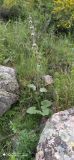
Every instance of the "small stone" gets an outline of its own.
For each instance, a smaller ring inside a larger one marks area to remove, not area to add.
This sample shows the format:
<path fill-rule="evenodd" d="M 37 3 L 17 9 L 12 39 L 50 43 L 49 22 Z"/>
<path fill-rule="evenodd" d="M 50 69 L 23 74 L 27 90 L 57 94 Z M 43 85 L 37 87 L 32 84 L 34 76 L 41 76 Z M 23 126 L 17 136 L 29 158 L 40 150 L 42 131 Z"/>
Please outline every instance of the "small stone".
<path fill-rule="evenodd" d="M 53 82 L 52 76 L 48 75 L 44 75 L 46 76 L 43 76 L 44 82 L 45 80 L 45 85 L 51 85 Z"/>

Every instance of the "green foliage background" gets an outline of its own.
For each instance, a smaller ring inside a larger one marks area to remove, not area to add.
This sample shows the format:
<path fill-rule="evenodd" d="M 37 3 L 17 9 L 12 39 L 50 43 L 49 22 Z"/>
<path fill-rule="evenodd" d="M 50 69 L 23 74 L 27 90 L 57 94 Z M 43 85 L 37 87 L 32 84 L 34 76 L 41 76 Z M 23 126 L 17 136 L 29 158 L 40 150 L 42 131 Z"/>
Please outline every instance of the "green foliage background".
<path fill-rule="evenodd" d="M 50 116 L 50 115 L 42 117 L 42 115 L 31 115 L 27 114 L 27 109 L 32 106 L 36 107 L 37 111 L 41 111 L 41 102 L 45 100 L 52 102 L 51 106 L 48 107 L 49 111 L 55 112 L 66 109 L 74 105 L 74 49 L 73 26 L 73 18 L 71 22 L 70 27 L 67 27 L 67 22 L 71 20 L 71 16 L 73 15 L 73 9 L 68 10 L 65 6 L 64 9 L 64 14 L 61 13 L 62 6 L 61 4 L 63 2 L 60 0 L 54 5 L 53 1 L 49 0 L 45 1 L 46 0 L 30 0 L 28 1 L 20 0 L 14 5 L 13 0 L 10 6 L 10 1 L 6 0 L 4 2 L 0 1 L 1 6 L 0 7 L 4 9 L 7 8 L 11 11 L 11 8 L 16 11 L 19 10 L 19 15 L 14 20 L 13 16 L 7 21 L 0 20 L 0 64 L 3 65 L 12 67 L 16 68 L 17 76 L 18 81 L 20 86 L 20 98 L 18 103 L 14 105 L 7 113 L 0 118 L 0 155 L 1 159 L 5 158 L 5 160 L 22 160 L 25 158 L 25 160 L 34 160 L 36 151 L 36 147 L 38 142 L 39 136 L 44 125 L 42 122 L 47 120 Z M 35 28 L 36 36 L 36 40 L 38 47 L 39 54 L 41 52 L 43 71 L 42 69 L 39 74 L 37 71 L 37 65 L 36 53 L 32 49 L 32 39 L 29 27 L 29 18 L 28 20 L 29 15 L 32 16 L 33 21 Z M 53 78 L 54 83 L 49 86 L 45 86 L 45 84 L 41 77 L 43 73 L 51 75 Z M 45 88 L 46 92 L 40 92 L 40 88 Z M 34 92 L 33 88 L 29 88 L 31 85 L 36 87 L 36 90 Z M 15 139 L 16 146 L 14 150 L 13 139 Z M 59 11 L 58 9 L 59 5 L 61 5 Z M 4 153 L 8 155 L 4 157 Z M 65 18 L 67 14 L 68 19 Z M 25 157 L 22 157 L 23 154 Z M 17 155 L 20 154 L 20 156 Z"/>

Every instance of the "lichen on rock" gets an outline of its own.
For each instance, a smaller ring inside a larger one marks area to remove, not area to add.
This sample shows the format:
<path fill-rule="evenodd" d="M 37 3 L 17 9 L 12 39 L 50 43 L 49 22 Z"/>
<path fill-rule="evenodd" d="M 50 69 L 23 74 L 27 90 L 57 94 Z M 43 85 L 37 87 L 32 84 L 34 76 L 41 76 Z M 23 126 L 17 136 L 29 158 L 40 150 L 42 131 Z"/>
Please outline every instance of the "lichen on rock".
<path fill-rule="evenodd" d="M 19 86 L 17 80 L 16 81 L 16 76 L 15 69 L 9 67 L 1 66 L 0 64 L 0 116 L 4 114 L 11 106 L 11 105 L 17 101 L 19 97 L 18 94 L 19 96 Z"/>
<path fill-rule="evenodd" d="M 42 133 L 38 144 L 37 149 L 36 160 L 74 160 L 74 108 L 73 108 L 57 113 L 56 113 L 51 117 L 52 118 L 48 120 Z"/>

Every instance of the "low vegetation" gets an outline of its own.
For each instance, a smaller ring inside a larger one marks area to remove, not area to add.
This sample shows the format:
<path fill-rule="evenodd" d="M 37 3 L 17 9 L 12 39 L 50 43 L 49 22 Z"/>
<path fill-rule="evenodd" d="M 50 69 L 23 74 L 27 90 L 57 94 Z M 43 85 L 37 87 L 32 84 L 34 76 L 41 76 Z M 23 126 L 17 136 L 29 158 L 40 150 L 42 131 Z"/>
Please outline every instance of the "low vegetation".
<path fill-rule="evenodd" d="M 41 132 L 47 119 L 55 112 L 66 109 L 74 105 L 74 41 L 73 32 L 74 32 L 73 28 L 74 22 L 74 2 L 69 0 L 63 1 L 59 0 L 59 1 L 53 0 L 55 1 L 47 0 L 48 1 L 42 0 L 28 0 L 30 1 L 18 0 L 14 1 L 14 0 L 5 0 L 0 2 L 0 60 L 0 64 L 11 67 L 16 68 L 17 78 L 19 83 L 20 89 L 20 96 L 18 104 L 13 105 L 11 109 L 0 118 L 0 159 L 9 160 L 34 160 L 35 158 L 36 148 L 39 138 Z M 35 27 L 36 37 L 36 41 L 38 48 L 38 53 L 41 57 L 41 64 L 42 68 L 38 72 L 37 65 L 37 55 L 36 51 L 32 46 L 32 38 L 31 31 L 29 25 L 29 16 L 31 16 L 33 23 Z M 42 76 L 46 75 L 51 75 L 53 78 L 53 83 L 49 85 L 46 85 L 42 77 Z"/>

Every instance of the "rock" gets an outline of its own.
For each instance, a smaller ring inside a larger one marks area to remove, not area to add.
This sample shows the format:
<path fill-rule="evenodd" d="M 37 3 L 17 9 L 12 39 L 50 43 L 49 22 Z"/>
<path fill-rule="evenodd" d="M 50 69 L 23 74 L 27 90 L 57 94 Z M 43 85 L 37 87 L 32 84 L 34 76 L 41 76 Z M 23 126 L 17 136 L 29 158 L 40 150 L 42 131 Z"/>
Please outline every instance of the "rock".
<path fill-rule="evenodd" d="M 53 83 L 53 79 L 52 76 L 48 75 L 44 75 L 46 76 L 43 76 L 43 80 L 44 80 L 46 86 L 51 85 Z"/>
<path fill-rule="evenodd" d="M 9 67 L 1 66 L 0 64 L 0 116 L 2 116 L 11 106 L 11 105 L 17 101 L 19 96 L 18 97 L 19 92 L 19 88 L 18 83 L 16 79 L 16 75 L 15 70 Z"/>
<path fill-rule="evenodd" d="M 41 135 L 37 148 L 36 160 L 74 160 L 74 108 L 72 108 L 70 109 L 56 113 L 47 121 L 44 129 Z"/>

